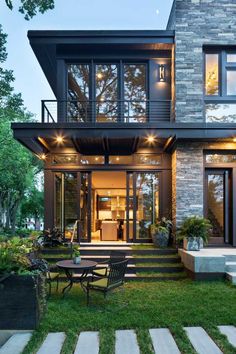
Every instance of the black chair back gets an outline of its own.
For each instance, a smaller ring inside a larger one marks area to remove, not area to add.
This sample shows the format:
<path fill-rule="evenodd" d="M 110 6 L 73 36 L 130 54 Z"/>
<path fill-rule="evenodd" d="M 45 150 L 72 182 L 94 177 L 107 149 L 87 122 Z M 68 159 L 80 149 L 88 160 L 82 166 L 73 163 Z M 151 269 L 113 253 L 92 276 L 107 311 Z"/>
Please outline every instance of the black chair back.
<path fill-rule="evenodd" d="M 108 282 L 107 286 L 110 287 L 108 286 L 114 285 L 118 283 L 121 284 L 124 282 L 124 278 L 127 267 L 128 261 L 130 261 L 126 259 L 119 262 L 111 263 L 110 265 L 108 278 Z"/>
<path fill-rule="evenodd" d="M 117 263 L 121 262 L 125 259 L 126 255 L 126 253 L 118 250 L 112 250 L 110 253 L 109 265 L 111 265 L 113 263 Z"/>

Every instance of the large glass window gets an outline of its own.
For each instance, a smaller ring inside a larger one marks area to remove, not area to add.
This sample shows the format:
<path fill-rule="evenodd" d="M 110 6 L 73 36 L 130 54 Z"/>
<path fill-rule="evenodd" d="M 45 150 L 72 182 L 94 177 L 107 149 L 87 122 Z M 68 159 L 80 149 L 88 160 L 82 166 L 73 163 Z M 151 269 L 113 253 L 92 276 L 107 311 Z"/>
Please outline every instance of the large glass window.
<path fill-rule="evenodd" d="M 117 121 L 117 113 L 118 106 L 117 101 L 118 97 L 117 76 L 117 65 L 111 64 L 100 64 L 96 66 L 96 122 L 102 122 Z"/>
<path fill-rule="evenodd" d="M 214 103 L 208 104 L 208 102 L 205 106 L 206 117 L 206 121 L 208 122 L 229 123 L 235 123 L 236 121 L 236 104 L 224 103 Z"/>
<path fill-rule="evenodd" d="M 205 59 L 205 94 L 208 95 L 218 95 L 219 91 L 219 55 L 217 54 L 206 54 Z"/>
<path fill-rule="evenodd" d="M 227 70 L 227 95 L 232 95 L 236 96 L 236 71 L 234 70 Z"/>
<path fill-rule="evenodd" d="M 128 122 L 145 122 L 146 120 L 147 89 L 146 88 L 146 64 L 124 64 L 124 89 L 125 111 L 125 120 Z"/>
<path fill-rule="evenodd" d="M 147 64 L 123 63 L 91 63 L 71 64 L 68 65 L 68 88 L 67 119 L 71 122 L 89 122 L 93 121 L 100 122 L 116 122 L 119 120 L 129 122 L 145 122 L 147 119 L 147 76 Z M 66 108 L 64 103 L 60 103 L 61 107 L 59 107 L 62 115 Z"/>
<path fill-rule="evenodd" d="M 89 64 L 73 64 L 68 66 L 68 103 L 67 112 L 68 120 L 71 121 L 85 122 L 91 120 L 91 111 L 89 103 L 89 98 L 90 94 L 89 90 L 89 76 L 90 68 Z"/>
<path fill-rule="evenodd" d="M 136 178 L 136 204 L 137 212 L 136 217 L 137 221 L 136 228 L 136 239 L 145 239 L 150 238 L 150 226 L 155 220 L 159 218 L 159 173 L 152 173 L 140 172 L 142 173 L 137 173 Z"/>

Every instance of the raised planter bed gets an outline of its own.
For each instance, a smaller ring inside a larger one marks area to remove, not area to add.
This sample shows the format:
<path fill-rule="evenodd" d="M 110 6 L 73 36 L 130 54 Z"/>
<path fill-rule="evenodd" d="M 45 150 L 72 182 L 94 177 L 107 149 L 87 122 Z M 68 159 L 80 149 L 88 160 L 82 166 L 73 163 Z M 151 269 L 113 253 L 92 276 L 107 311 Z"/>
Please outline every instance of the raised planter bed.
<path fill-rule="evenodd" d="M 11 275 L 5 278 L 0 276 L 1 281 L 0 282 L 0 330 L 29 330 L 36 329 L 43 314 L 46 308 L 46 292 L 45 277 L 41 274 L 32 276 L 30 275 Z"/>

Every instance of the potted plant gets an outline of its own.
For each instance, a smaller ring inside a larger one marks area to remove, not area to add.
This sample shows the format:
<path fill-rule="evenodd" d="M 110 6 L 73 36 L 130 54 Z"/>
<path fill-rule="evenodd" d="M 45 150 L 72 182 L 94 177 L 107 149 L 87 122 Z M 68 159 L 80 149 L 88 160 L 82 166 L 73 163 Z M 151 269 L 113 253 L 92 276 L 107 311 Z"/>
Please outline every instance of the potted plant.
<path fill-rule="evenodd" d="M 43 314 L 46 307 L 46 291 L 45 274 L 34 266 L 32 266 L 29 255 L 30 252 L 34 251 L 32 241 L 28 239 L 21 239 L 17 237 L 0 242 L 0 314 L 0 330 L 7 330 L 11 329 L 18 330 L 23 330 L 36 329 Z"/>
<path fill-rule="evenodd" d="M 73 260 L 74 264 L 79 264 L 81 261 L 81 257 L 79 247 L 77 247 L 73 249 Z"/>
<path fill-rule="evenodd" d="M 208 243 L 209 236 L 209 232 L 212 227 L 212 226 L 209 220 L 205 218 L 197 216 L 193 216 L 184 220 L 177 234 L 177 240 L 183 240 L 183 246 L 185 250 L 192 251 L 199 251 L 202 247 L 203 249 L 203 245 Z"/>
<path fill-rule="evenodd" d="M 156 223 L 151 225 L 151 234 L 154 245 L 158 247 L 163 248 L 168 246 L 170 234 L 172 226 L 172 221 L 164 217 L 162 217 L 160 221 L 158 220 L 155 222 Z"/>

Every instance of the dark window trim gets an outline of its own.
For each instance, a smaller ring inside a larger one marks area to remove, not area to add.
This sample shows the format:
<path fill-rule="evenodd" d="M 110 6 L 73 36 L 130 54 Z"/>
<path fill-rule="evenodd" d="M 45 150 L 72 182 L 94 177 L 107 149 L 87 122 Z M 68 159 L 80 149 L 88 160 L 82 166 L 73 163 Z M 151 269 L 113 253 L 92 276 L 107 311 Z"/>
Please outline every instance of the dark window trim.
<path fill-rule="evenodd" d="M 227 54 L 236 54 L 236 50 L 231 50 L 226 48 L 222 49 L 210 48 L 206 48 L 208 49 L 204 49 L 204 100 L 208 102 L 211 101 L 219 101 L 219 103 L 224 103 L 221 101 L 229 101 L 236 102 L 236 95 L 227 95 L 227 71 L 232 70 L 232 71 L 236 71 L 236 63 L 233 63 L 227 62 Z M 206 88 L 206 55 L 209 54 L 218 54 L 219 75 L 218 84 L 218 95 L 206 95 L 205 86 Z"/>

